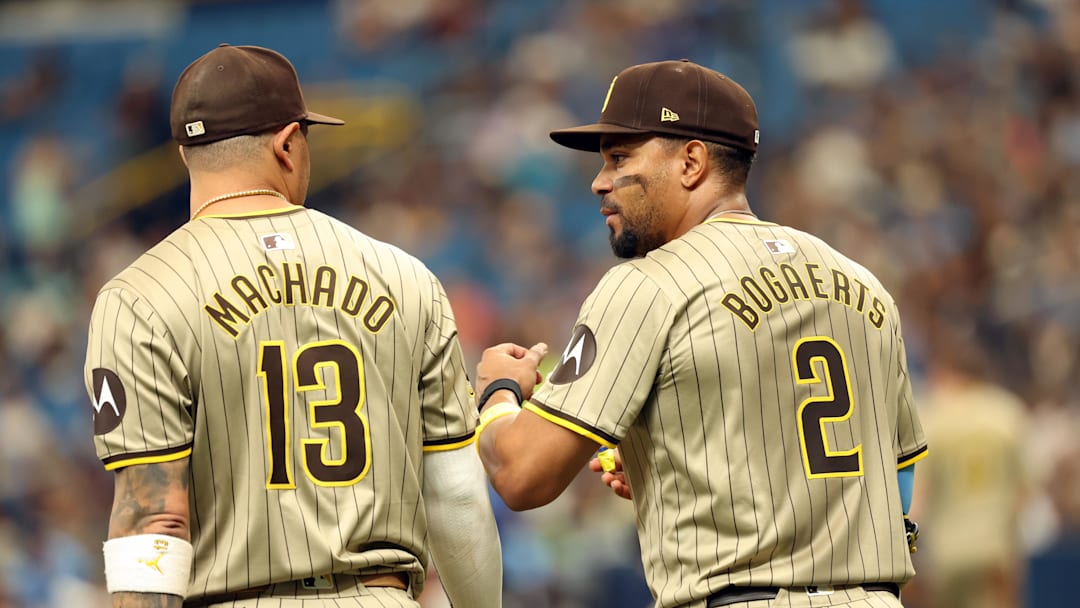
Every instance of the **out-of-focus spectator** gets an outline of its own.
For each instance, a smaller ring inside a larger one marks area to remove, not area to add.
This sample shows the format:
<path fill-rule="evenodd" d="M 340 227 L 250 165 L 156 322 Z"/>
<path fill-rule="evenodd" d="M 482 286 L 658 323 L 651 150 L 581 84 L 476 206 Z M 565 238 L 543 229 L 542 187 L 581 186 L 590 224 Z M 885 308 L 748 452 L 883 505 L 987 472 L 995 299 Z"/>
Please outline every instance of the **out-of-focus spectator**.
<path fill-rule="evenodd" d="M 838 0 L 827 5 L 829 9 L 817 15 L 818 20 L 807 29 L 797 34 L 791 43 L 790 51 L 795 69 L 807 85 L 847 89 L 860 89 L 873 85 L 882 79 L 895 62 L 895 53 L 892 42 L 886 30 L 868 14 L 863 0 Z"/>
<path fill-rule="evenodd" d="M 53 99 L 66 78 L 66 70 L 58 51 L 53 48 L 43 48 L 34 54 L 23 74 L 12 82 L 5 82 L 0 90 L 0 123 L 27 118 L 42 105 Z"/>
<path fill-rule="evenodd" d="M 96 555 L 92 548 L 100 544 L 96 523 L 108 513 L 102 510 L 102 495 L 93 490 L 90 482 L 98 476 L 84 477 L 77 473 L 86 467 L 66 457 L 49 428 L 49 420 L 38 411 L 30 395 L 11 386 L 5 386 L 3 406 L 0 410 L 0 544 L 4 549 L 0 551 L 0 599 L 4 598 L 4 587 L 14 606 L 49 608 L 72 605 L 103 606 Z"/>
<path fill-rule="evenodd" d="M 117 127 L 117 144 L 115 152 L 119 161 L 171 140 L 168 115 L 167 97 L 163 95 L 164 88 L 160 67 L 157 63 L 138 56 L 129 63 L 125 70 L 122 87 L 116 96 L 114 109 Z"/>
<path fill-rule="evenodd" d="M 29 257 L 44 256 L 56 253 L 59 248 L 66 246 L 72 212 L 70 196 L 76 176 L 75 168 L 63 140 L 55 136 L 40 136 L 27 142 L 16 160 L 10 202 L 12 223 L 8 230 L 13 234 L 13 239 Z"/>
<path fill-rule="evenodd" d="M 368 0 L 364 2 L 355 2 L 344 0 L 336 3 L 338 22 L 344 26 L 344 32 L 350 42 L 360 50 L 366 52 L 374 51 L 385 45 L 395 45 L 412 34 L 421 36 L 429 40 L 444 38 L 453 40 L 471 28 L 473 23 L 480 18 L 481 3 L 474 0 Z"/>
<path fill-rule="evenodd" d="M 1015 558 L 1022 553 L 1020 522 L 1025 499 L 1030 491 L 1025 453 L 1027 406 L 1015 395 L 986 378 L 985 355 L 970 342 L 970 336 L 945 331 L 935 339 L 926 390 L 919 398 L 924 424 L 934 454 L 917 467 L 916 508 L 912 515 L 927 531 L 920 543 L 923 584 L 931 590 L 932 608 L 1009 608 L 1017 605 L 1023 573 Z"/>

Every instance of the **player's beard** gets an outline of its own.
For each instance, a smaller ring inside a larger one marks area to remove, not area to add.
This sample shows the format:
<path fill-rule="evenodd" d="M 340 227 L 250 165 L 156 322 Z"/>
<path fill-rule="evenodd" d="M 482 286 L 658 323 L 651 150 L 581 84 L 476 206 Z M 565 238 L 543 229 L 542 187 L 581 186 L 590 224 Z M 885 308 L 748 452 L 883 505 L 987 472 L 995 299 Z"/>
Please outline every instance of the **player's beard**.
<path fill-rule="evenodd" d="M 660 231 L 660 213 L 655 204 L 649 200 L 649 189 L 655 180 L 638 175 L 630 175 L 616 180 L 615 190 L 637 184 L 641 190 L 630 195 L 634 202 L 628 205 L 611 202 L 606 195 L 601 206 L 615 210 L 621 219 L 622 229 L 616 233 L 615 227 L 610 228 L 609 242 L 613 252 L 617 257 L 626 259 L 640 257 L 666 243 L 666 239 Z"/>

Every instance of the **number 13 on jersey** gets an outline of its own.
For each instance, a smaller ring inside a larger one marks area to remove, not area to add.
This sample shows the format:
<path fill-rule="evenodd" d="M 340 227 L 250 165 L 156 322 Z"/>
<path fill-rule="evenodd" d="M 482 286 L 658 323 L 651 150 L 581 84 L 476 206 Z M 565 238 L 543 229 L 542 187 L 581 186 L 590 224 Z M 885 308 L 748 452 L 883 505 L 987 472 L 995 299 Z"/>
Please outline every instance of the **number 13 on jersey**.
<path fill-rule="evenodd" d="M 365 399 L 364 369 L 360 356 L 353 346 L 341 340 L 330 340 L 305 344 L 292 357 L 294 389 L 290 387 L 284 341 L 269 341 L 260 343 L 258 369 L 262 384 L 267 426 L 266 431 L 269 466 L 267 489 L 294 489 L 292 442 L 293 434 L 289 400 L 310 391 L 327 391 L 327 400 L 308 400 L 306 424 L 318 438 L 303 439 L 300 459 L 308 477 L 318 486 L 345 486 L 355 484 L 368 473 L 371 454 L 369 425 L 362 411 Z M 334 381 L 331 386 L 323 381 L 324 370 L 329 370 Z"/>
<path fill-rule="evenodd" d="M 850 419 L 854 410 L 854 399 L 844 353 L 837 343 L 828 337 L 817 336 L 802 339 L 793 347 L 792 358 L 796 379 L 799 385 L 826 383 L 827 395 L 807 397 L 799 406 L 797 417 L 805 471 L 808 478 L 850 477 L 863 475 L 862 450 L 858 438 L 858 429 L 850 425 L 854 448 L 842 451 L 831 449 L 826 435 L 826 424 L 843 422 Z M 819 375 L 819 364 L 824 374 Z"/>

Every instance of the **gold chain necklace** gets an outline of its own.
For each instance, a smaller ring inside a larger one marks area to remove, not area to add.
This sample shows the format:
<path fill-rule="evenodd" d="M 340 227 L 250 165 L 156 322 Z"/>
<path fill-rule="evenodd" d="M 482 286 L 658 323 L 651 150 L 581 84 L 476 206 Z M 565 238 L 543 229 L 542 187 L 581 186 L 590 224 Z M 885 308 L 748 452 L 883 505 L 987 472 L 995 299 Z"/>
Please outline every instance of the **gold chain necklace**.
<path fill-rule="evenodd" d="M 275 196 L 289 202 L 286 196 L 279 192 L 271 189 L 252 189 L 224 194 L 212 198 L 203 203 L 191 216 L 192 219 L 196 218 L 202 211 L 211 205 L 225 200 L 260 195 L 264 195 Z"/>

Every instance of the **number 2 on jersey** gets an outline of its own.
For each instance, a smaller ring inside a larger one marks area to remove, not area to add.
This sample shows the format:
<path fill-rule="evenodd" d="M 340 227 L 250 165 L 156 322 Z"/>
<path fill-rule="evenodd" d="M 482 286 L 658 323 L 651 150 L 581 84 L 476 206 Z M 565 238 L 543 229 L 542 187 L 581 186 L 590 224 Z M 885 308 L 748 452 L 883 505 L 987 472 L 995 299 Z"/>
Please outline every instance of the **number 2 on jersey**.
<path fill-rule="evenodd" d="M 853 397 L 845 356 L 838 344 L 828 337 L 818 336 L 801 339 L 795 346 L 791 356 L 798 384 L 817 384 L 825 381 L 828 392 L 825 396 L 809 397 L 800 404 L 797 416 L 804 466 L 808 478 L 823 478 L 861 476 L 863 472 L 861 443 L 856 443 L 852 449 L 844 451 L 831 450 L 824 425 L 831 422 L 843 422 L 851 417 L 854 407 Z M 823 367 L 824 379 L 818 374 L 817 362 Z"/>
<path fill-rule="evenodd" d="M 327 400 L 309 400 L 306 423 L 313 430 L 325 429 L 324 437 L 303 439 L 301 460 L 309 478 L 319 486 L 344 486 L 356 483 L 368 473 L 370 460 L 370 434 L 367 421 L 361 410 L 365 400 L 364 369 L 359 353 L 350 345 L 338 339 L 306 344 L 294 354 L 292 365 L 295 390 L 290 390 L 286 365 L 285 343 L 281 341 L 260 342 L 258 374 L 262 381 L 266 414 L 269 467 L 267 489 L 287 489 L 296 487 L 292 472 L 292 441 L 293 433 L 289 402 L 290 396 L 318 390 L 329 391 Z M 323 382 L 323 369 L 329 369 L 335 382 L 330 386 Z M 334 456 L 332 441 L 337 437 L 338 455 Z"/>

